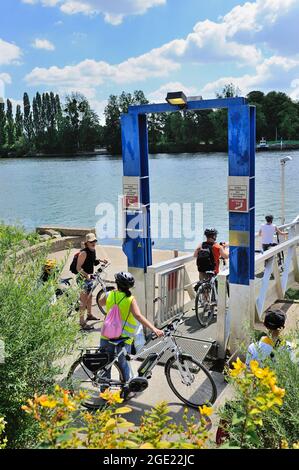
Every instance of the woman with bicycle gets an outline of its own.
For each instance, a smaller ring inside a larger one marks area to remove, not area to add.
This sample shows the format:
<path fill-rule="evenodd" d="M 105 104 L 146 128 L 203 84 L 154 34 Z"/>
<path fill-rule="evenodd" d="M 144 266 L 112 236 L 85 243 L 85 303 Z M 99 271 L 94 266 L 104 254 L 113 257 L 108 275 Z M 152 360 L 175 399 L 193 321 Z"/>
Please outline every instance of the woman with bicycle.
<path fill-rule="evenodd" d="M 131 273 L 125 272 L 120 272 L 115 274 L 115 278 L 117 289 L 109 292 L 106 299 L 105 297 L 100 300 L 100 304 L 102 307 L 106 306 L 107 313 L 114 305 L 118 305 L 120 312 L 123 326 L 120 338 L 126 338 L 124 342 L 125 347 L 128 353 L 130 353 L 131 349 L 139 322 L 145 327 L 151 330 L 156 336 L 160 337 L 164 335 L 163 331 L 158 329 L 141 314 L 139 307 L 135 298 L 130 291 L 135 285 L 135 280 Z M 123 354 L 119 358 L 119 364 L 126 382 L 130 379 L 130 368 L 126 358 Z M 115 353 L 115 345 L 111 343 L 109 339 L 102 335 L 99 347 L 110 353 Z M 123 348 L 122 344 L 118 344 L 116 354 Z M 106 374 L 112 373 L 110 369 Z"/>
<path fill-rule="evenodd" d="M 80 297 L 80 325 L 83 330 L 92 330 L 93 326 L 88 325 L 86 322 L 99 319 L 92 315 L 92 291 L 94 267 L 98 265 L 101 261 L 96 259 L 96 245 L 97 241 L 96 236 L 92 233 L 86 234 L 85 247 L 79 254 L 77 260 L 77 265 L 76 269 L 79 274 L 78 279 L 78 283 L 83 287 Z M 84 319 L 84 313 L 87 308 L 87 320 Z M 107 264 L 108 260 L 103 260 L 103 263 Z"/>

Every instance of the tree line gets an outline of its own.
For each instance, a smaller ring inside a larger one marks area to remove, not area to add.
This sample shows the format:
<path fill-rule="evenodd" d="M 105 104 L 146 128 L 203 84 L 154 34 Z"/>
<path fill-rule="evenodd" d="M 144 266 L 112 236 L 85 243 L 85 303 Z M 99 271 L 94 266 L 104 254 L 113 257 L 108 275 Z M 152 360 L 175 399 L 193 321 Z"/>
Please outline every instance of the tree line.
<path fill-rule="evenodd" d="M 36 93 L 31 103 L 28 94 L 24 92 L 23 105 L 18 105 L 14 114 L 11 101 L 0 104 L 0 155 L 53 154 L 75 153 L 94 150 L 97 146 L 104 147 L 113 155 L 121 153 L 121 140 L 120 115 L 127 112 L 129 105 L 148 104 L 149 102 L 142 90 L 137 90 L 132 93 L 123 92 L 119 95 L 110 95 L 104 111 L 105 125 L 100 125 L 98 116 L 92 109 L 87 99 L 78 93 L 67 96 L 63 104 L 58 94 L 50 93 Z M 227 111 L 223 109 L 215 110 L 211 109 L 191 112 L 183 110 L 178 112 L 148 115 L 148 127 L 149 149 L 151 153 L 168 152 L 227 151 Z M 257 124 L 256 130 L 257 142 L 263 137 L 269 140 L 299 140 L 299 102 L 295 102 L 286 93 L 273 91 L 266 94 L 260 91 L 252 91 L 247 96 L 248 102 L 256 106 Z M 217 98 L 237 97 L 241 92 L 232 84 L 227 84 Z"/>
<path fill-rule="evenodd" d="M 150 152 L 170 152 L 227 151 L 227 111 L 224 109 L 210 110 L 184 111 L 170 113 L 148 114 L 148 135 Z M 269 140 L 299 140 L 299 102 L 294 102 L 286 93 L 273 91 L 266 94 L 260 91 L 252 91 L 247 95 L 248 103 L 256 106 L 256 137 L 258 141 L 263 137 Z M 127 111 L 129 105 L 144 104 L 149 103 L 142 91 L 136 91 L 132 94 L 123 92 L 120 96 L 110 95 L 105 111 L 106 124 L 103 132 L 105 144 L 111 154 L 121 154 L 120 115 Z M 232 84 L 227 84 L 217 98 L 224 98 L 239 96 L 241 91 Z"/>
<path fill-rule="evenodd" d="M 78 93 L 67 96 L 63 104 L 59 95 L 52 92 L 41 94 L 37 92 L 31 103 L 28 94 L 24 93 L 22 106 L 18 103 L 14 114 L 12 102 L 8 99 L 5 103 L 0 103 L 0 155 L 52 154 L 67 153 L 76 153 L 80 151 L 93 151 L 99 139 L 100 131 L 99 119 L 97 115 L 91 108 L 86 98 Z"/>

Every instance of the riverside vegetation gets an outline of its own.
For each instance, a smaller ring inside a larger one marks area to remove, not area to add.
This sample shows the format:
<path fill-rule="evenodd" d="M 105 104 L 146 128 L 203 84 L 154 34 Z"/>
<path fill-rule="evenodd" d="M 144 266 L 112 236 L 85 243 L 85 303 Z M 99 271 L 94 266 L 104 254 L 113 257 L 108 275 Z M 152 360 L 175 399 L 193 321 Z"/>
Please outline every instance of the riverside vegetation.
<path fill-rule="evenodd" d="M 14 114 L 12 103 L 9 99 L 0 105 L 0 156 L 11 156 L 59 154 L 74 154 L 94 151 L 96 147 L 106 148 L 111 155 L 121 153 L 120 115 L 128 111 L 128 106 L 149 103 L 142 90 L 137 90 L 132 93 L 123 92 L 119 95 L 110 95 L 104 111 L 105 124 L 101 125 L 98 117 L 85 97 L 78 92 L 67 96 L 63 102 L 58 94 L 37 92 L 31 102 L 27 92 L 23 97 L 23 105 L 18 105 Z M 148 115 L 149 150 L 153 153 L 172 153 L 210 151 L 227 151 L 227 110 L 206 110 L 191 112 L 186 111 Z M 293 141 L 293 145 L 299 145 L 299 104 L 282 92 L 272 91 L 266 94 L 256 89 L 247 95 L 248 102 L 256 106 L 257 124 L 257 142 L 263 137 L 274 142 L 281 138 L 285 141 Z M 240 95 L 240 91 L 232 84 L 227 84 L 217 98 L 226 98 Z"/>
<path fill-rule="evenodd" d="M 0 338 L 5 344 L 5 361 L 0 366 L 0 448 L 104 448 L 108 449 L 119 448 L 141 449 L 182 448 L 199 449 L 215 447 L 212 437 L 207 428 L 207 422 L 214 411 L 208 404 L 199 408 L 198 416 L 189 416 L 186 408 L 182 425 L 173 423 L 166 402 L 159 403 L 142 417 L 139 423 L 134 424 L 124 417 L 132 412 L 130 406 L 123 405 L 119 393 L 107 391 L 102 394 L 107 405 L 94 413 L 82 411 L 81 402 L 86 397 L 82 392 L 74 395 L 56 383 L 62 368 L 57 365 L 57 359 L 71 352 L 77 340 L 78 328 L 78 319 L 73 316 L 68 317 L 66 313 L 75 300 L 71 295 L 63 296 L 54 305 L 51 300 L 60 273 L 55 273 L 47 284 L 40 284 L 40 275 L 47 251 L 19 263 L 14 255 L 16 247 L 20 246 L 21 237 L 34 243 L 36 235 L 24 233 L 21 228 L 1 226 L 0 235 Z M 227 378 L 235 389 L 234 397 L 217 413 L 226 425 L 227 436 L 220 448 L 299 448 L 299 378 L 298 355 L 290 355 L 286 348 L 281 347 L 275 354 L 275 360 L 270 360 L 262 365 L 252 360 L 249 368 L 238 358 L 227 372 Z M 299 333 L 296 329 L 290 338 L 295 352 L 299 350 Z"/>

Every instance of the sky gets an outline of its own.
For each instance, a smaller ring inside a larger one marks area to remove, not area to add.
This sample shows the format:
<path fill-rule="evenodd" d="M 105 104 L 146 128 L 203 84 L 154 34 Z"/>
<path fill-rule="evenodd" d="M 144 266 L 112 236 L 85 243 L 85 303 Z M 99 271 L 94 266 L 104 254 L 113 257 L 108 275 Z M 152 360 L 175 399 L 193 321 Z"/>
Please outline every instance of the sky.
<path fill-rule="evenodd" d="M 168 91 L 182 90 L 189 96 L 201 95 L 205 98 L 211 98 L 223 89 L 224 85 L 231 82 L 240 89 L 242 97 L 255 88 L 266 92 L 274 90 L 287 92 L 294 100 L 299 100 L 299 36 L 297 32 L 299 19 L 299 0 L 260 0 L 243 2 L 239 0 L 28 0 L 0 0 L 0 96 L 11 99 L 14 104 L 20 102 L 25 90 L 32 97 L 36 92 L 53 91 L 64 95 L 74 91 L 83 93 L 101 117 L 109 95 L 142 89 L 150 102 L 163 102 Z"/>

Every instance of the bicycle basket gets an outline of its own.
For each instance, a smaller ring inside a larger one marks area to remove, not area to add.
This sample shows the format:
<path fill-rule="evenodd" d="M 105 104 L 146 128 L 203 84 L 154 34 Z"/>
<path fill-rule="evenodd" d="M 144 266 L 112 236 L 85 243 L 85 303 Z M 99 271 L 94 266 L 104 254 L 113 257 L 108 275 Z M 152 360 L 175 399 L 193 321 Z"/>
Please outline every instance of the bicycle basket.
<path fill-rule="evenodd" d="M 82 357 L 82 361 L 85 367 L 94 373 L 106 366 L 109 363 L 110 359 L 110 354 L 107 352 L 98 352 L 96 353 L 85 353 Z"/>

